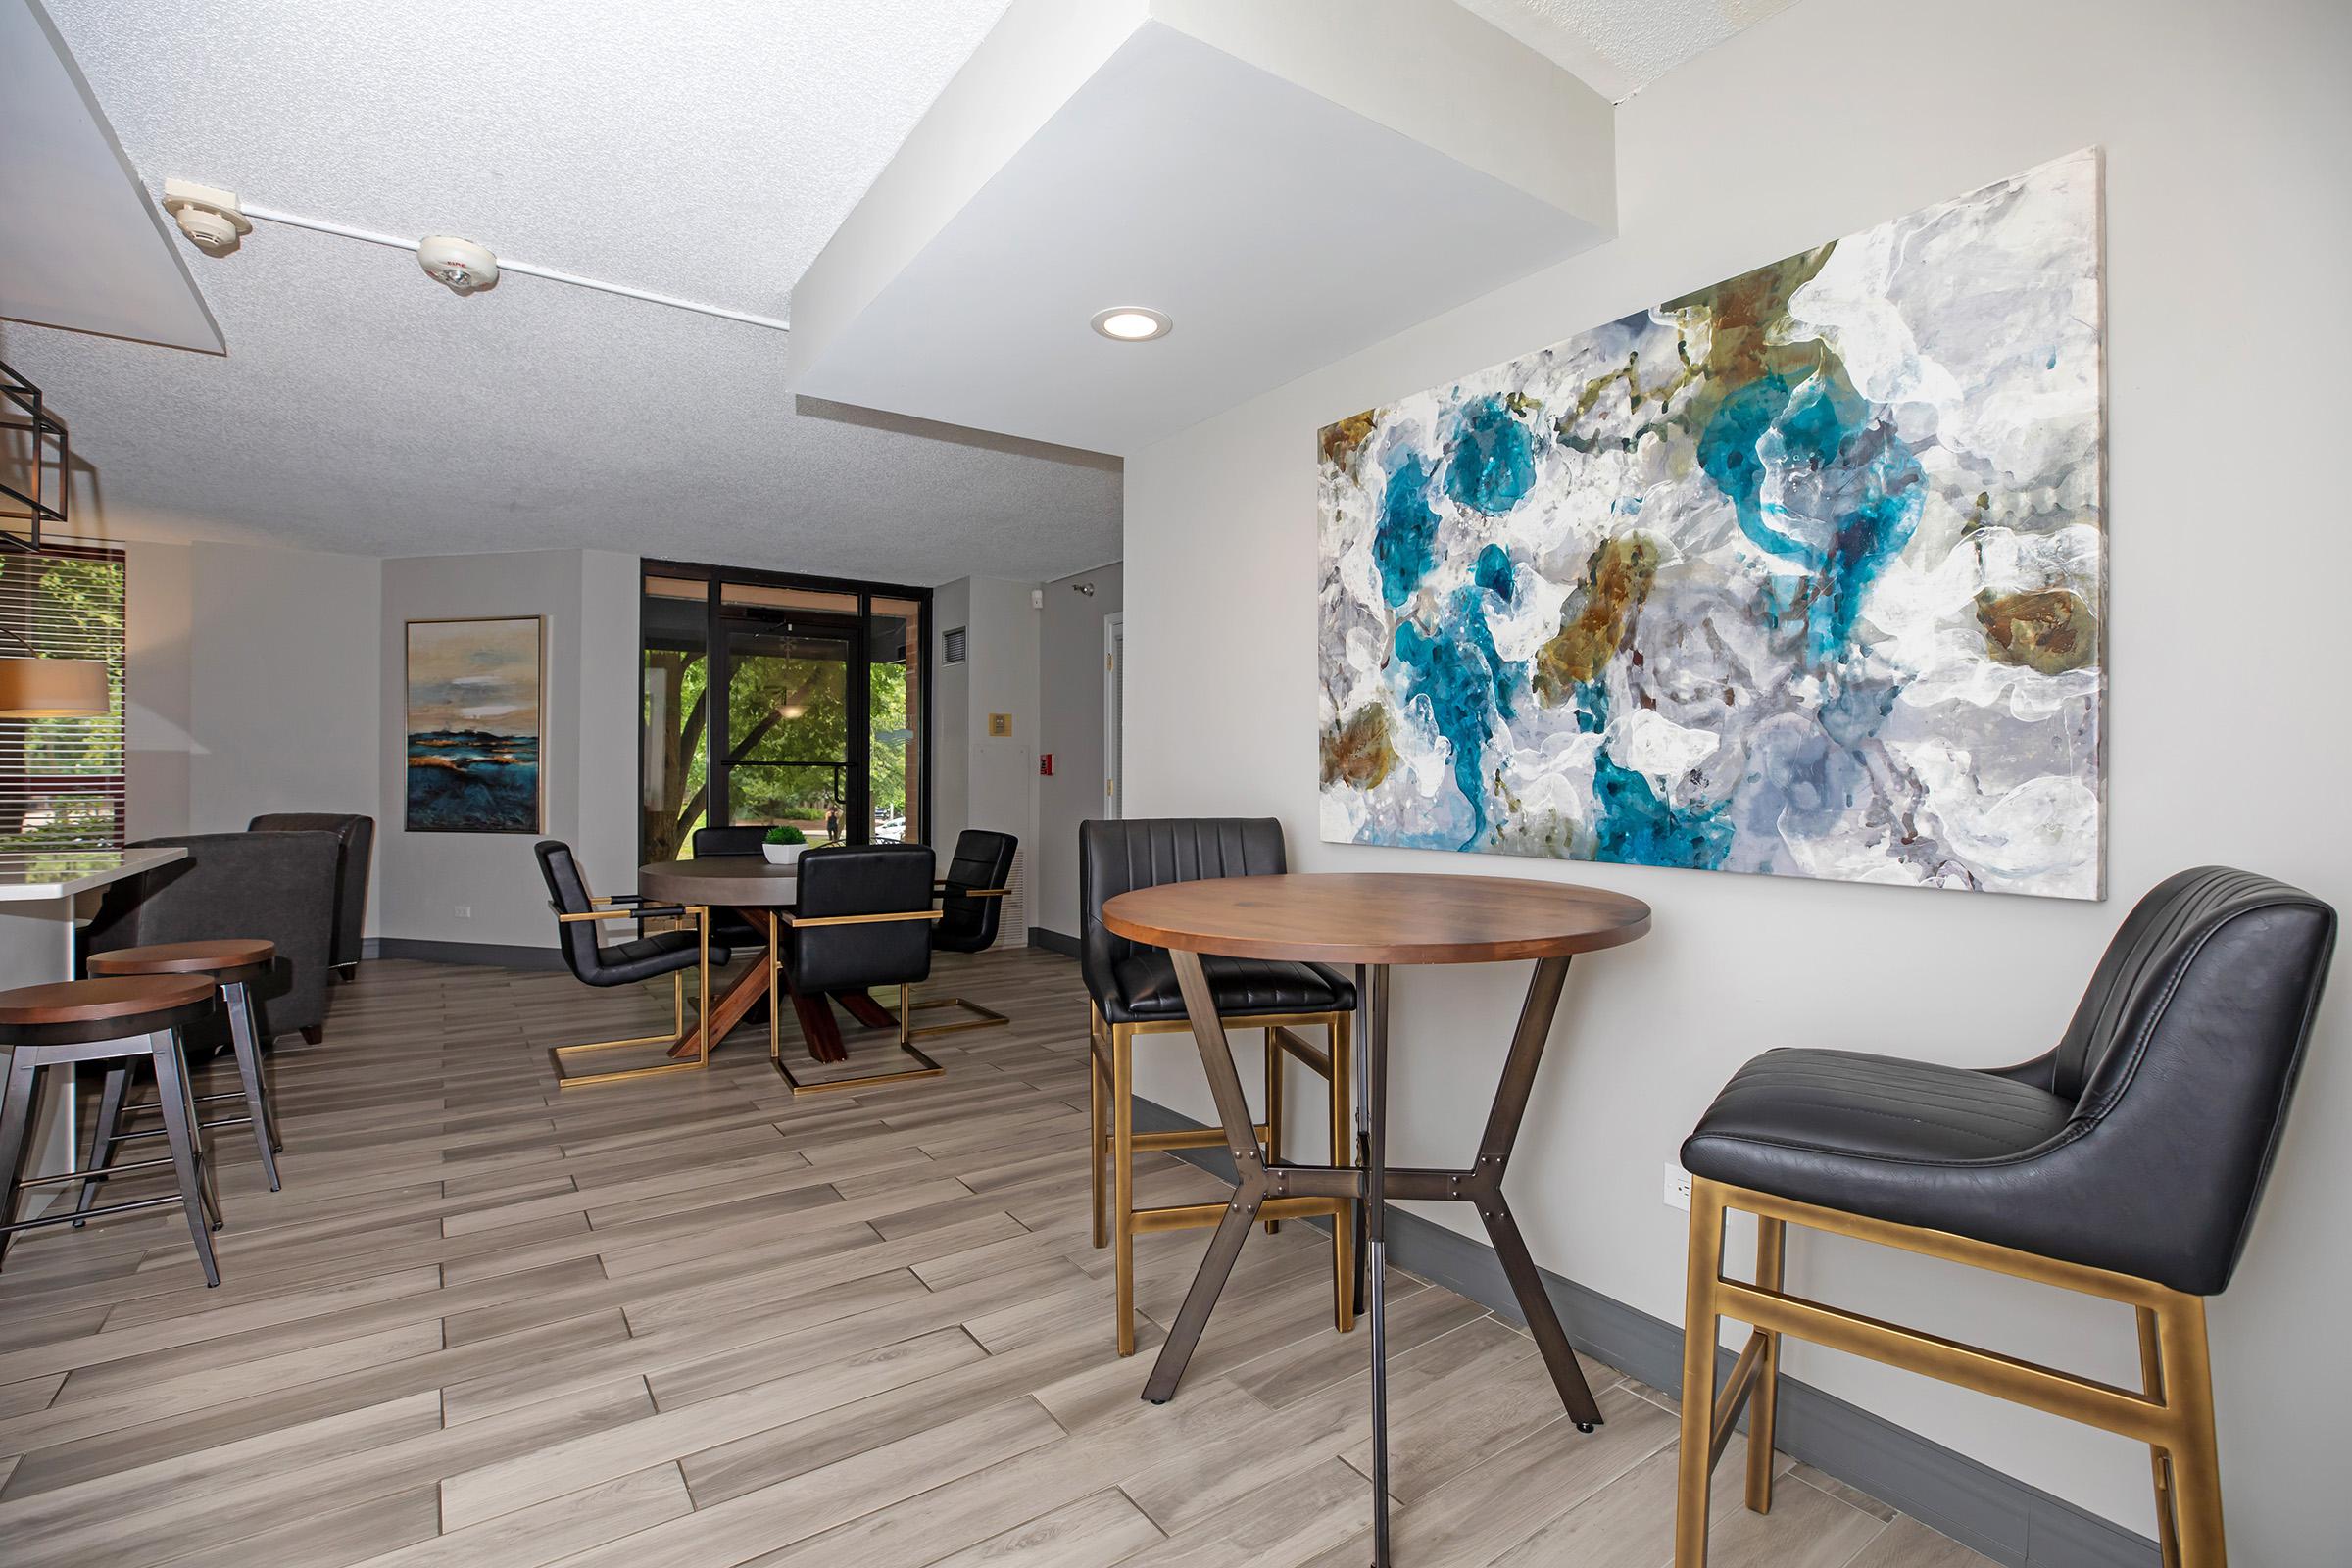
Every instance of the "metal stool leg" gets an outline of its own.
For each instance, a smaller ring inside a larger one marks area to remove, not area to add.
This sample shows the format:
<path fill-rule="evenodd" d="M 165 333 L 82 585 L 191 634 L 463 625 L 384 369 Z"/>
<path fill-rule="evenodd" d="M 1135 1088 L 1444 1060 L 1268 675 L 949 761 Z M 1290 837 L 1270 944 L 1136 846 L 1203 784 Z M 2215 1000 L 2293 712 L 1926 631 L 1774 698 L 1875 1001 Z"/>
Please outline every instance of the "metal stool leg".
<path fill-rule="evenodd" d="M 98 1179 L 95 1174 L 110 1165 L 116 1149 L 120 1146 L 125 1116 L 124 1109 L 135 1062 L 127 1060 L 113 1065 L 107 1073 L 93 1130 L 90 1153 L 82 1168 L 91 1174 L 81 1183 L 74 1210 L 76 1214 L 87 1213 L 97 1191 Z M 74 1223 L 74 1229 L 83 1228 L 85 1222 L 77 1219 Z"/>
<path fill-rule="evenodd" d="M 158 1081 L 158 1101 L 195 1250 L 205 1272 L 208 1287 L 218 1287 L 220 1278 L 211 1241 L 211 1231 L 219 1226 L 218 1205 L 210 1191 L 210 1174 L 202 1157 L 200 1136 L 187 1086 L 185 1065 L 176 1031 L 165 1031 L 148 1036 Z"/>
<path fill-rule="evenodd" d="M 273 1154 L 279 1145 L 258 1044 L 250 988 L 240 981 L 221 988 L 228 1014 L 234 1054 L 242 1083 L 244 1098 L 268 1186 L 273 1192 L 280 1191 L 280 1181 Z"/>
<path fill-rule="evenodd" d="M 30 1126 L 37 1084 L 38 1062 L 33 1048 L 18 1046 L 11 1055 L 4 1093 L 0 1093 L 0 1226 L 13 1222 L 30 1143 Z M 4 1260 L 13 1234 L 0 1229 L 0 1260 Z"/>
<path fill-rule="evenodd" d="M 1269 1026 L 1264 1032 L 1265 1044 L 1264 1061 L 1267 1131 L 1263 1144 L 1265 1163 L 1270 1166 L 1282 1163 L 1282 1126 L 1285 1110 L 1285 1054 L 1277 1039 L 1277 1031 Z M 1263 1224 L 1267 1234 L 1278 1234 L 1281 1221 L 1270 1219 Z"/>

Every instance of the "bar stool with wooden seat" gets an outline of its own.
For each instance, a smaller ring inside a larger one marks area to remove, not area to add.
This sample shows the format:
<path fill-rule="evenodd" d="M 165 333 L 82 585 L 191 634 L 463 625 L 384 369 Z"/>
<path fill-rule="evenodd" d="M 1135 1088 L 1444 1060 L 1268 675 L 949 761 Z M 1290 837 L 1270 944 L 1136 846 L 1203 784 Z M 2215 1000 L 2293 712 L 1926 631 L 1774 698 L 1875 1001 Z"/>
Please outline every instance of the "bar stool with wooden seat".
<path fill-rule="evenodd" d="M 226 1010 L 233 1053 L 241 1082 L 238 1090 L 193 1096 L 198 1105 L 242 1101 L 245 1112 L 201 1119 L 204 1129 L 251 1125 L 270 1191 L 281 1190 L 273 1154 L 282 1148 L 261 1057 L 260 1035 L 251 986 L 269 977 L 275 959 L 273 943 L 256 939 L 222 939 L 154 945 L 91 954 L 85 964 L 92 976 L 185 975 L 207 978 L 216 986 Z M 83 1186 L 78 1206 L 87 1208 L 96 1180 L 122 1143 L 162 1136 L 163 1130 L 128 1131 L 127 1123 L 145 1107 L 128 1102 L 135 1062 L 125 1062 L 109 1071 L 102 1094 L 87 1169 L 94 1174 Z"/>
<path fill-rule="evenodd" d="M 179 1032 L 207 1017 L 216 1005 L 218 991 L 209 974 L 164 974 L 70 981 L 0 992 L 0 1044 L 11 1052 L 5 1091 L 0 1097 L 0 1262 L 16 1232 L 176 1203 L 182 1205 L 209 1287 L 220 1282 L 210 1238 L 221 1223 L 189 1087 Z M 22 1192 L 84 1182 L 83 1173 L 26 1179 L 40 1070 L 87 1061 L 134 1062 L 141 1057 L 153 1061 L 170 1157 L 115 1164 L 100 1174 L 109 1177 L 170 1167 L 176 1175 L 177 1194 L 48 1213 L 26 1220 L 15 1219 Z"/>

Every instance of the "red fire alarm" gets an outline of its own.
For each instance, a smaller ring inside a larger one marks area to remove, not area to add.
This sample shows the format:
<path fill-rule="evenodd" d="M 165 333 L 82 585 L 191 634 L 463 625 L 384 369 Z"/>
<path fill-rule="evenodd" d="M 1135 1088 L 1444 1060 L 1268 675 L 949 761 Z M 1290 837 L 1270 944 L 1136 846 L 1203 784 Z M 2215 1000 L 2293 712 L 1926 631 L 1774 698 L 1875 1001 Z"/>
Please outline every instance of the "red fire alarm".
<path fill-rule="evenodd" d="M 1039 771 L 1042 776 L 1054 776 L 1054 759 L 1053 753 L 1041 753 L 1039 760 Z"/>

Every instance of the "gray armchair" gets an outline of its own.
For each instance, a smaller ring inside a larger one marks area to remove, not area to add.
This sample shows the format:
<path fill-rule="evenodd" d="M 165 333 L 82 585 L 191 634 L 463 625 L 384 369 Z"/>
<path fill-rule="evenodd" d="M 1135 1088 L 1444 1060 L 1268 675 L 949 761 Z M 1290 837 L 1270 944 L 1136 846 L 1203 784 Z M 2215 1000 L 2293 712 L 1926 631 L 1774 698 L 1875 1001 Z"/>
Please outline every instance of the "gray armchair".
<path fill-rule="evenodd" d="M 361 957 L 375 823 L 367 815 L 296 812 L 257 815 L 250 820 L 248 831 L 326 831 L 336 835 L 339 847 L 335 893 L 335 911 L 330 963 L 345 981 L 354 978 Z"/>
<path fill-rule="evenodd" d="M 131 847 L 185 847 L 189 857 L 108 886 L 98 914 L 83 934 L 85 954 L 172 942 L 236 938 L 267 939 L 275 945 L 274 973 L 254 987 L 265 1040 L 299 1030 L 312 1044 L 322 1040 L 334 926 L 340 840 L 331 832 L 268 831 L 152 838 Z"/>

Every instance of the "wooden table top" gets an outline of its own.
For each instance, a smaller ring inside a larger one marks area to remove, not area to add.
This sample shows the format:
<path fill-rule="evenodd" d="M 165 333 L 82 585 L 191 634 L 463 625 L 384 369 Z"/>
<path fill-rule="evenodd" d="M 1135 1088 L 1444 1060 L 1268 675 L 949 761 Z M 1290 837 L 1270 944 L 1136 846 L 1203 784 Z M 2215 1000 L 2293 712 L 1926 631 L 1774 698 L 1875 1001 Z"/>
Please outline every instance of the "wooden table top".
<path fill-rule="evenodd" d="M 217 939 L 154 945 L 90 954 L 84 966 L 92 976 L 173 973 L 178 974 L 217 974 L 272 963 L 275 950 L 270 941 L 256 939 Z"/>
<path fill-rule="evenodd" d="M 92 1022 L 170 1011 L 210 1002 L 216 991 L 210 976 L 173 974 L 115 977 L 49 983 L 0 992 L 0 1024 L 32 1026 Z"/>
<path fill-rule="evenodd" d="M 785 907 L 797 903 L 797 869 L 767 861 L 764 857 L 727 856 L 648 863 L 639 868 L 638 892 L 657 901 L 693 906 L 717 906 L 739 907 Z"/>
<path fill-rule="evenodd" d="M 1222 878 L 1132 890 L 1103 905 L 1102 923 L 1117 936 L 1152 946 L 1237 956 L 1365 964 L 1445 964 L 1560 956 L 1625 945 L 1647 933 L 1651 910 L 1641 900 L 1602 890 L 1540 880 L 1390 873 L 1311 873 Z"/>

